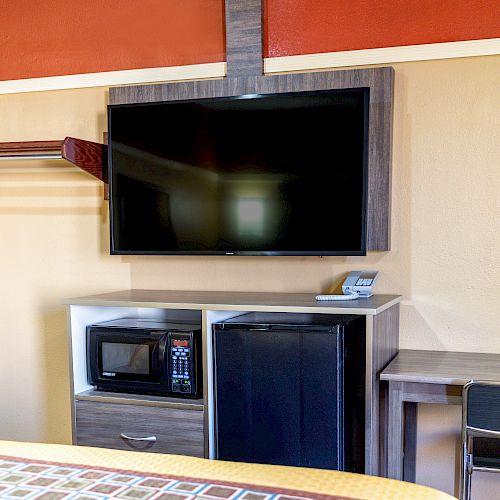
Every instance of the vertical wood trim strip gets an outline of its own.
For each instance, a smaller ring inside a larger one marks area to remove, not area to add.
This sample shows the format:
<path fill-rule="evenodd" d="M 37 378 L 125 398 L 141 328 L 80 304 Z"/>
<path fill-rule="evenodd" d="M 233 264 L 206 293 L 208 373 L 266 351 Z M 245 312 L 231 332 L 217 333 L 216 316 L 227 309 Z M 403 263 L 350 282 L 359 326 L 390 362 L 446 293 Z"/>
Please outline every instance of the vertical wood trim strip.
<path fill-rule="evenodd" d="M 387 385 L 380 383 L 380 373 L 399 351 L 399 303 L 373 317 L 372 360 L 372 368 L 370 372 L 372 393 L 372 464 L 373 474 L 385 475 L 387 466 L 387 443 L 385 439 L 386 434 L 384 429 L 386 425 L 385 417 L 390 417 L 391 408 L 388 416 L 385 410 Z"/>
<path fill-rule="evenodd" d="M 109 200 L 109 172 L 106 172 L 106 180 L 104 183 L 104 198 L 105 200 Z M 103 143 L 106 147 L 107 148 L 107 152 L 109 155 L 108 138 L 108 132 L 103 132 Z M 106 163 L 107 165 L 108 158 L 106 159 Z"/>
<path fill-rule="evenodd" d="M 233 77 L 259 76 L 263 74 L 262 31 L 262 0 L 226 0 L 225 5 L 226 27 L 226 46 L 227 74 L 228 78 Z"/>
<path fill-rule="evenodd" d="M 374 77 L 370 86 L 368 164 L 368 194 L 367 217 L 367 250 L 376 251 L 383 251 L 390 250 L 390 226 L 392 151 L 394 72 L 393 68 L 384 68 L 387 70 Z"/>
<path fill-rule="evenodd" d="M 396 479 L 402 480 L 403 468 L 403 382 L 390 382 L 389 383 L 389 409 L 388 432 L 388 457 L 387 478 Z"/>
<path fill-rule="evenodd" d="M 403 469 L 403 480 L 414 483 L 416 482 L 416 457 L 417 435 L 418 406 L 416 402 L 404 402 L 404 422 Z"/>
<path fill-rule="evenodd" d="M 373 378 L 372 374 L 373 366 L 373 342 L 374 316 L 366 316 L 366 347 L 365 386 L 365 474 L 376 475 L 375 466 L 373 462 L 373 446 L 377 444 L 374 439 L 374 429 L 373 412 L 374 408 L 373 395 Z"/>
<path fill-rule="evenodd" d="M 76 446 L 76 414 L 75 401 L 74 380 L 73 357 L 72 330 L 72 321 L 71 323 L 72 313 L 71 315 L 72 306 L 67 304 L 66 309 L 67 335 L 68 349 L 69 367 L 70 389 L 70 408 L 71 418 L 72 440 L 72 444 Z"/>
<path fill-rule="evenodd" d="M 204 433 L 204 457 L 209 459 L 209 434 L 210 430 L 209 428 L 208 387 L 209 382 L 208 377 L 208 367 L 207 350 L 206 346 L 210 336 L 210 332 L 208 332 L 208 313 L 205 309 L 201 311 L 202 317 L 202 365 L 203 387 L 204 411 L 204 419 L 203 423 Z"/>

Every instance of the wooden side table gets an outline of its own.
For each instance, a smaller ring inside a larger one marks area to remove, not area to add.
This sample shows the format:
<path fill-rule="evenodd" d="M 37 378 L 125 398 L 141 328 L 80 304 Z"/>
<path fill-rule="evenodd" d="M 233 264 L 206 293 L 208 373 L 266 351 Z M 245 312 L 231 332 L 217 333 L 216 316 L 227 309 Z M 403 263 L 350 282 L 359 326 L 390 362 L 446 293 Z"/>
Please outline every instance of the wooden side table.
<path fill-rule="evenodd" d="M 381 373 L 380 380 L 388 383 L 387 425 L 386 432 L 388 454 L 387 477 L 406 481 L 415 482 L 417 422 L 417 403 L 462 404 L 462 386 L 470 380 L 489 380 L 500 381 L 500 354 L 469 353 L 445 351 L 402 350 Z"/>

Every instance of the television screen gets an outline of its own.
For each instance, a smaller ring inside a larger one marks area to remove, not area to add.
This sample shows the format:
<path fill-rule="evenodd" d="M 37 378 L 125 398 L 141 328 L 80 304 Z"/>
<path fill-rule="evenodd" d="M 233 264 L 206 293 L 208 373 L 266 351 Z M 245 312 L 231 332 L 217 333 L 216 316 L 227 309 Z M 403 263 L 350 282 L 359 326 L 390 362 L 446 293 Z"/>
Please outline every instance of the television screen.
<path fill-rule="evenodd" d="M 115 254 L 339 255 L 364 255 L 366 251 L 366 193 L 368 109 L 368 88 L 336 91 L 322 91 L 203 99 L 143 104 L 109 106 L 111 252 Z"/>

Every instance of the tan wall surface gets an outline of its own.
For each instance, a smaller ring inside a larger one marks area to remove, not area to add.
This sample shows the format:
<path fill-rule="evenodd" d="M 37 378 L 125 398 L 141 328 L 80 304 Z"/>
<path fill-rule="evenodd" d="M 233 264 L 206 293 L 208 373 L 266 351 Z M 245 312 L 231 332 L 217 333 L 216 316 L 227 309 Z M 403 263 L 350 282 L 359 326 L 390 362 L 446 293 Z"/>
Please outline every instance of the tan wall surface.
<path fill-rule="evenodd" d="M 347 272 L 353 269 L 376 269 L 381 272 L 376 287 L 376 293 L 399 293 L 403 295 L 401 348 L 444 349 L 485 352 L 500 352 L 500 337 L 497 324 L 500 289 L 496 284 L 500 278 L 500 269 L 497 264 L 500 245 L 500 150 L 498 138 L 500 123 L 500 102 L 498 98 L 498 82 L 500 78 L 500 56 L 396 64 L 392 205 L 392 250 L 388 252 L 372 252 L 366 257 L 147 257 L 126 258 L 131 264 L 133 288 L 144 288 L 316 292 L 341 282 Z"/>
<path fill-rule="evenodd" d="M 65 162 L 21 162 L 0 162 L 0 346 L 0 439 L 70 442 L 71 437 L 66 316 L 62 300 L 67 297 L 113 289 L 130 287 L 129 266 L 116 257 L 109 256 L 107 209 L 103 201 L 102 186 L 84 173 L 61 170 Z M 61 139 L 69 135 L 91 140 L 102 138 L 106 100 L 106 90 L 88 90 L 0 96 L 0 141 Z"/>
<path fill-rule="evenodd" d="M 340 283 L 349 270 L 374 268 L 381 272 L 375 289 L 377 293 L 401 293 L 404 297 L 401 313 L 401 348 L 490 352 L 500 352 L 500 332 L 497 324 L 500 298 L 498 255 L 500 251 L 500 102 L 498 95 L 500 76 L 500 56 L 396 64 L 394 144 L 393 151 L 392 251 L 384 253 L 371 253 L 366 257 L 208 257 L 174 257 L 130 258 L 133 288 L 194 289 L 315 292 L 328 290 L 332 284 Z M 418 482 L 453 492 L 453 471 L 460 419 L 456 409 L 424 405 L 420 408 Z M 499 477 L 478 478 L 480 498 L 492 498 L 492 484 L 500 488 Z"/>
<path fill-rule="evenodd" d="M 98 185 L 82 174 L 71 174 L 82 181 L 72 182 L 70 191 L 51 192 L 35 183 L 35 174 L 0 174 L 0 271 L 2 279 L 0 374 L 0 438 L 69 441 L 69 413 L 64 314 L 60 302 L 64 297 L 83 293 L 132 287 L 147 288 L 211 290 L 325 291 L 342 280 L 348 270 L 373 268 L 381 271 L 376 293 L 403 293 L 401 347 L 406 348 L 500 352 L 496 307 L 500 303 L 498 255 L 500 248 L 500 188 L 498 132 L 500 119 L 497 83 L 500 79 L 500 57 L 490 57 L 396 64 L 396 82 L 393 183 L 392 251 L 360 257 L 204 257 L 109 257 L 107 211 L 102 210 Z M 58 139 L 67 134 L 98 141 L 104 127 L 105 91 L 90 89 L 0 97 L 0 140 Z M 418 481 L 453 493 L 453 473 L 459 422 L 458 408 L 422 406 L 419 415 Z M 479 498 L 488 499 L 500 484 L 498 477 L 483 477 L 477 480 Z M 43 174 L 41 184 L 55 178 L 53 174 Z M 20 364 L 24 368 L 20 379 L 13 372 Z M 49 376 L 59 381 L 49 385 Z"/>

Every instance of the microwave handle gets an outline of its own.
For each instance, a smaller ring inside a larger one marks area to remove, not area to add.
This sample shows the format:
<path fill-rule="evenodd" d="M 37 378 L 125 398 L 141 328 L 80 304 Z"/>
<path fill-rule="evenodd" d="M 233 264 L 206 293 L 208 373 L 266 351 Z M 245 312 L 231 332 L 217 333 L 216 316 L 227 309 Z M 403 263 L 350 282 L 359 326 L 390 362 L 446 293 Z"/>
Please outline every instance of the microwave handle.
<path fill-rule="evenodd" d="M 158 353 L 159 349 L 159 345 L 155 345 L 152 350 L 151 355 L 151 364 L 152 370 L 155 375 L 159 375 L 160 373 L 160 365 Z"/>
<path fill-rule="evenodd" d="M 167 349 L 167 341 L 168 333 L 167 333 L 161 337 L 159 341 L 157 346 L 158 352 L 156 369 L 158 370 L 158 374 L 165 376 L 168 372 L 168 360 L 166 359 L 168 354 Z"/>

